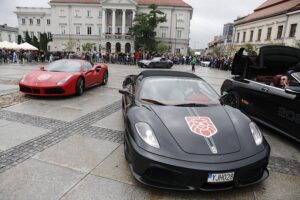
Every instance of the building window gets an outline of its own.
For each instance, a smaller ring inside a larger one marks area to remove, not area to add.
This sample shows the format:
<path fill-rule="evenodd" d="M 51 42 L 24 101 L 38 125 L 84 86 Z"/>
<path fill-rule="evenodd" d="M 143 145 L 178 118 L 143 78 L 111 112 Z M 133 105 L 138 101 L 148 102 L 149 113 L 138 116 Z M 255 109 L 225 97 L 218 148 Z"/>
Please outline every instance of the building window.
<path fill-rule="evenodd" d="M 267 31 L 267 36 L 266 40 L 270 40 L 271 39 L 272 27 L 269 27 Z"/>
<path fill-rule="evenodd" d="M 79 17 L 79 13 L 80 11 L 79 10 L 75 10 L 75 16 L 78 17 Z"/>
<path fill-rule="evenodd" d="M 34 32 L 30 32 L 30 37 L 33 38 L 34 36 Z"/>
<path fill-rule="evenodd" d="M 278 26 L 277 39 L 281 39 L 282 37 L 283 30 L 283 26 Z"/>
<path fill-rule="evenodd" d="M 50 19 L 47 19 L 47 25 L 50 25 Z"/>
<path fill-rule="evenodd" d="M 253 40 L 254 31 L 252 29 L 250 33 L 250 38 L 249 42 L 252 42 Z"/>
<path fill-rule="evenodd" d="M 259 28 L 258 33 L 257 41 L 260 41 L 261 39 L 261 37 L 262 29 L 260 29 Z"/>
<path fill-rule="evenodd" d="M 51 38 L 51 32 L 47 32 L 48 39 L 49 38 Z"/>
<path fill-rule="evenodd" d="M 237 33 L 237 38 L 236 43 L 239 43 L 240 33 Z"/>
<path fill-rule="evenodd" d="M 38 32 L 38 39 L 40 39 L 41 32 Z"/>
<path fill-rule="evenodd" d="M 9 33 L 9 36 L 8 34 L 9 42 L 13 42 L 11 40 L 11 35 Z"/>
<path fill-rule="evenodd" d="M 64 10 L 60 10 L 60 16 L 65 16 L 65 11 Z"/>
<path fill-rule="evenodd" d="M 297 28 L 297 24 L 291 24 L 290 30 L 289 37 L 295 37 L 296 30 Z"/>
<path fill-rule="evenodd" d="M 40 19 L 37 19 L 37 25 L 40 25 Z"/>
<path fill-rule="evenodd" d="M 166 38 L 166 29 L 162 29 L 161 32 L 162 35 L 161 36 L 162 38 Z"/>
<path fill-rule="evenodd" d="M 117 34 L 121 34 L 121 28 L 119 26 L 117 29 Z"/>
<path fill-rule="evenodd" d="M 110 35 L 112 31 L 112 27 L 108 27 L 108 32 Z"/>
<path fill-rule="evenodd" d="M 98 28 L 99 34 L 100 36 L 102 32 L 102 31 L 101 27 Z"/>
<path fill-rule="evenodd" d="M 246 32 L 243 32 L 243 38 L 242 42 L 245 43 L 246 37 Z"/>
<path fill-rule="evenodd" d="M 24 18 L 22 18 L 22 25 L 25 25 L 26 21 L 26 19 Z"/>
<path fill-rule="evenodd" d="M 64 35 L 66 34 L 66 31 L 65 26 L 61 26 L 61 34 Z"/>
<path fill-rule="evenodd" d="M 176 37 L 177 39 L 181 39 L 182 35 L 182 30 L 177 30 L 176 33 Z"/>
<path fill-rule="evenodd" d="M 79 35 L 80 35 L 80 26 L 76 26 L 76 34 Z"/>
<path fill-rule="evenodd" d="M 33 19 L 29 19 L 30 25 L 33 25 Z"/>
<path fill-rule="evenodd" d="M 87 27 L 87 34 L 90 35 L 91 35 L 92 31 L 92 27 Z"/>
<path fill-rule="evenodd" d="M 89 10 L 87 10 L 87 17 L 91 17 L 91 11 Z"/>

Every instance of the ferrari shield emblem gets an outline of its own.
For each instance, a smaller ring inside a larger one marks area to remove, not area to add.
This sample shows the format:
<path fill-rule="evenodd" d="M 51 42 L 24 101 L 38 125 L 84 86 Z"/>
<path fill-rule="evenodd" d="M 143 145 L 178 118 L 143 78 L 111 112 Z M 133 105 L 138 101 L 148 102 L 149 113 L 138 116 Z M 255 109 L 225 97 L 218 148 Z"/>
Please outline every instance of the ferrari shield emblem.
<path fill-rule="evenodd" d="M 210 137 L 217 133 L 217 129 L 211 119 L 208 117 L 196 116 L 198 117 L 192 116 L 194 117 L 185 117 L 185 119 L 191 131 L 196 134 L 209 138 Z"/>

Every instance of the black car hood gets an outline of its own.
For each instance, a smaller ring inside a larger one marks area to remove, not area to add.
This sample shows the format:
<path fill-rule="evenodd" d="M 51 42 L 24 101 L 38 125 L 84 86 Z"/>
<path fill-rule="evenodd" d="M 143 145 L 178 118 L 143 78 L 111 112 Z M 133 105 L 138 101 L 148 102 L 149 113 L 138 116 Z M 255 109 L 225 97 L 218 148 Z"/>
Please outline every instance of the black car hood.
<path fill-rule="evenodd" d="M 228 154 L 240 151 L 241 148 L 238 136 L 233 123 L 223 106 L 195 107 L 187 107 L 165 106 L 151 106 L 152 109 L 160 119 L 169 131 L 172 136 L 175 140 L 180 148 L 185 152 L 190 154 L 203 155 L 211 155 L 215 154 L 219 155 Z M 217 131 L 213 136 L 207 137 L 194 133 L 190 128 L 185 118 L 190 116 L 197 117 L 208 117 L 213 123 Z M 213 152 L 210 146 L 215 146 L 218 153 Z"/>

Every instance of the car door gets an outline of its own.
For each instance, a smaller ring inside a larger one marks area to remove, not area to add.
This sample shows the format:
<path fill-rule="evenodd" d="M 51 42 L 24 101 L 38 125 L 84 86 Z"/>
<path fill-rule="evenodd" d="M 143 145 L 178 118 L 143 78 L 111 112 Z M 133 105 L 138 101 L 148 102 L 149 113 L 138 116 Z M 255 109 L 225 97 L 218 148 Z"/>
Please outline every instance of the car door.
<path fill-rule="evenodd" d="M 233 92 L 236 92 L 237 97 L 239 101 L 239 106 L 241 110 L 242 110 L 253 117 L 264 120 L 266 120 L 265 105 L 266 107 L 266 99 L 268 91 L 268 85 L 261 83 L 257 82 L 253 80 L 244 79 L 239 81 Z"/>
<path fill-rule="evenodd" d="M 84 69 L 85 83 L 86 87 L 87 87 L 91 86 L 94 82 L 95 81 L 94 72 L 96 70 L 91 69 L 94 67 L 90 64 L 92 63 L 86 62 L 84 62 Z"/>
<path fill-rule="evenodd" d="M 269 90 L 268 100 L 265 113 L 267 114 L 271 124 L 276 127 L 293 137 L 300 140 L 300 131 L 299 133 L 300 127 L 300 94 L 293 94 L 284 89 L 273 87 Z M 300 92 L 300 83 L 292 85 Z"/>

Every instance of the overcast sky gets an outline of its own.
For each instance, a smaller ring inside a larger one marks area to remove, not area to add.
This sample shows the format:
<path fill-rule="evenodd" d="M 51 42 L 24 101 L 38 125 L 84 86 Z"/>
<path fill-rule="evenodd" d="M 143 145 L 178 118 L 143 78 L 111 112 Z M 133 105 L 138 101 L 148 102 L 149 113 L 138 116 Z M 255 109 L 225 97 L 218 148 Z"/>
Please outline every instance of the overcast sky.
<path fill-rule="evenodd" d="M 223 26 L 225 23 L 232 22 L 239 16 L 243 16 L 253 12 L 253 10 L 261 4 L 267 0 L 184 0 L 191 5 L 194 9 L 193 15 L 191 23 L 191 37 L 190 46 L 193 48 L 205 48 L 208 42 L 212 40 L 214 35 L 218 35 L 222 34 Z M 38 7 L 42 7 L 49 6 L 48 4 L 49 0 L 0 0 L 1 3 L 0 8 L 0 25 L 5 23 L 11 26 L 17 26 L 17 20 L 16 15 L 12 12 L 15 11 L 17 6 Z"/>

